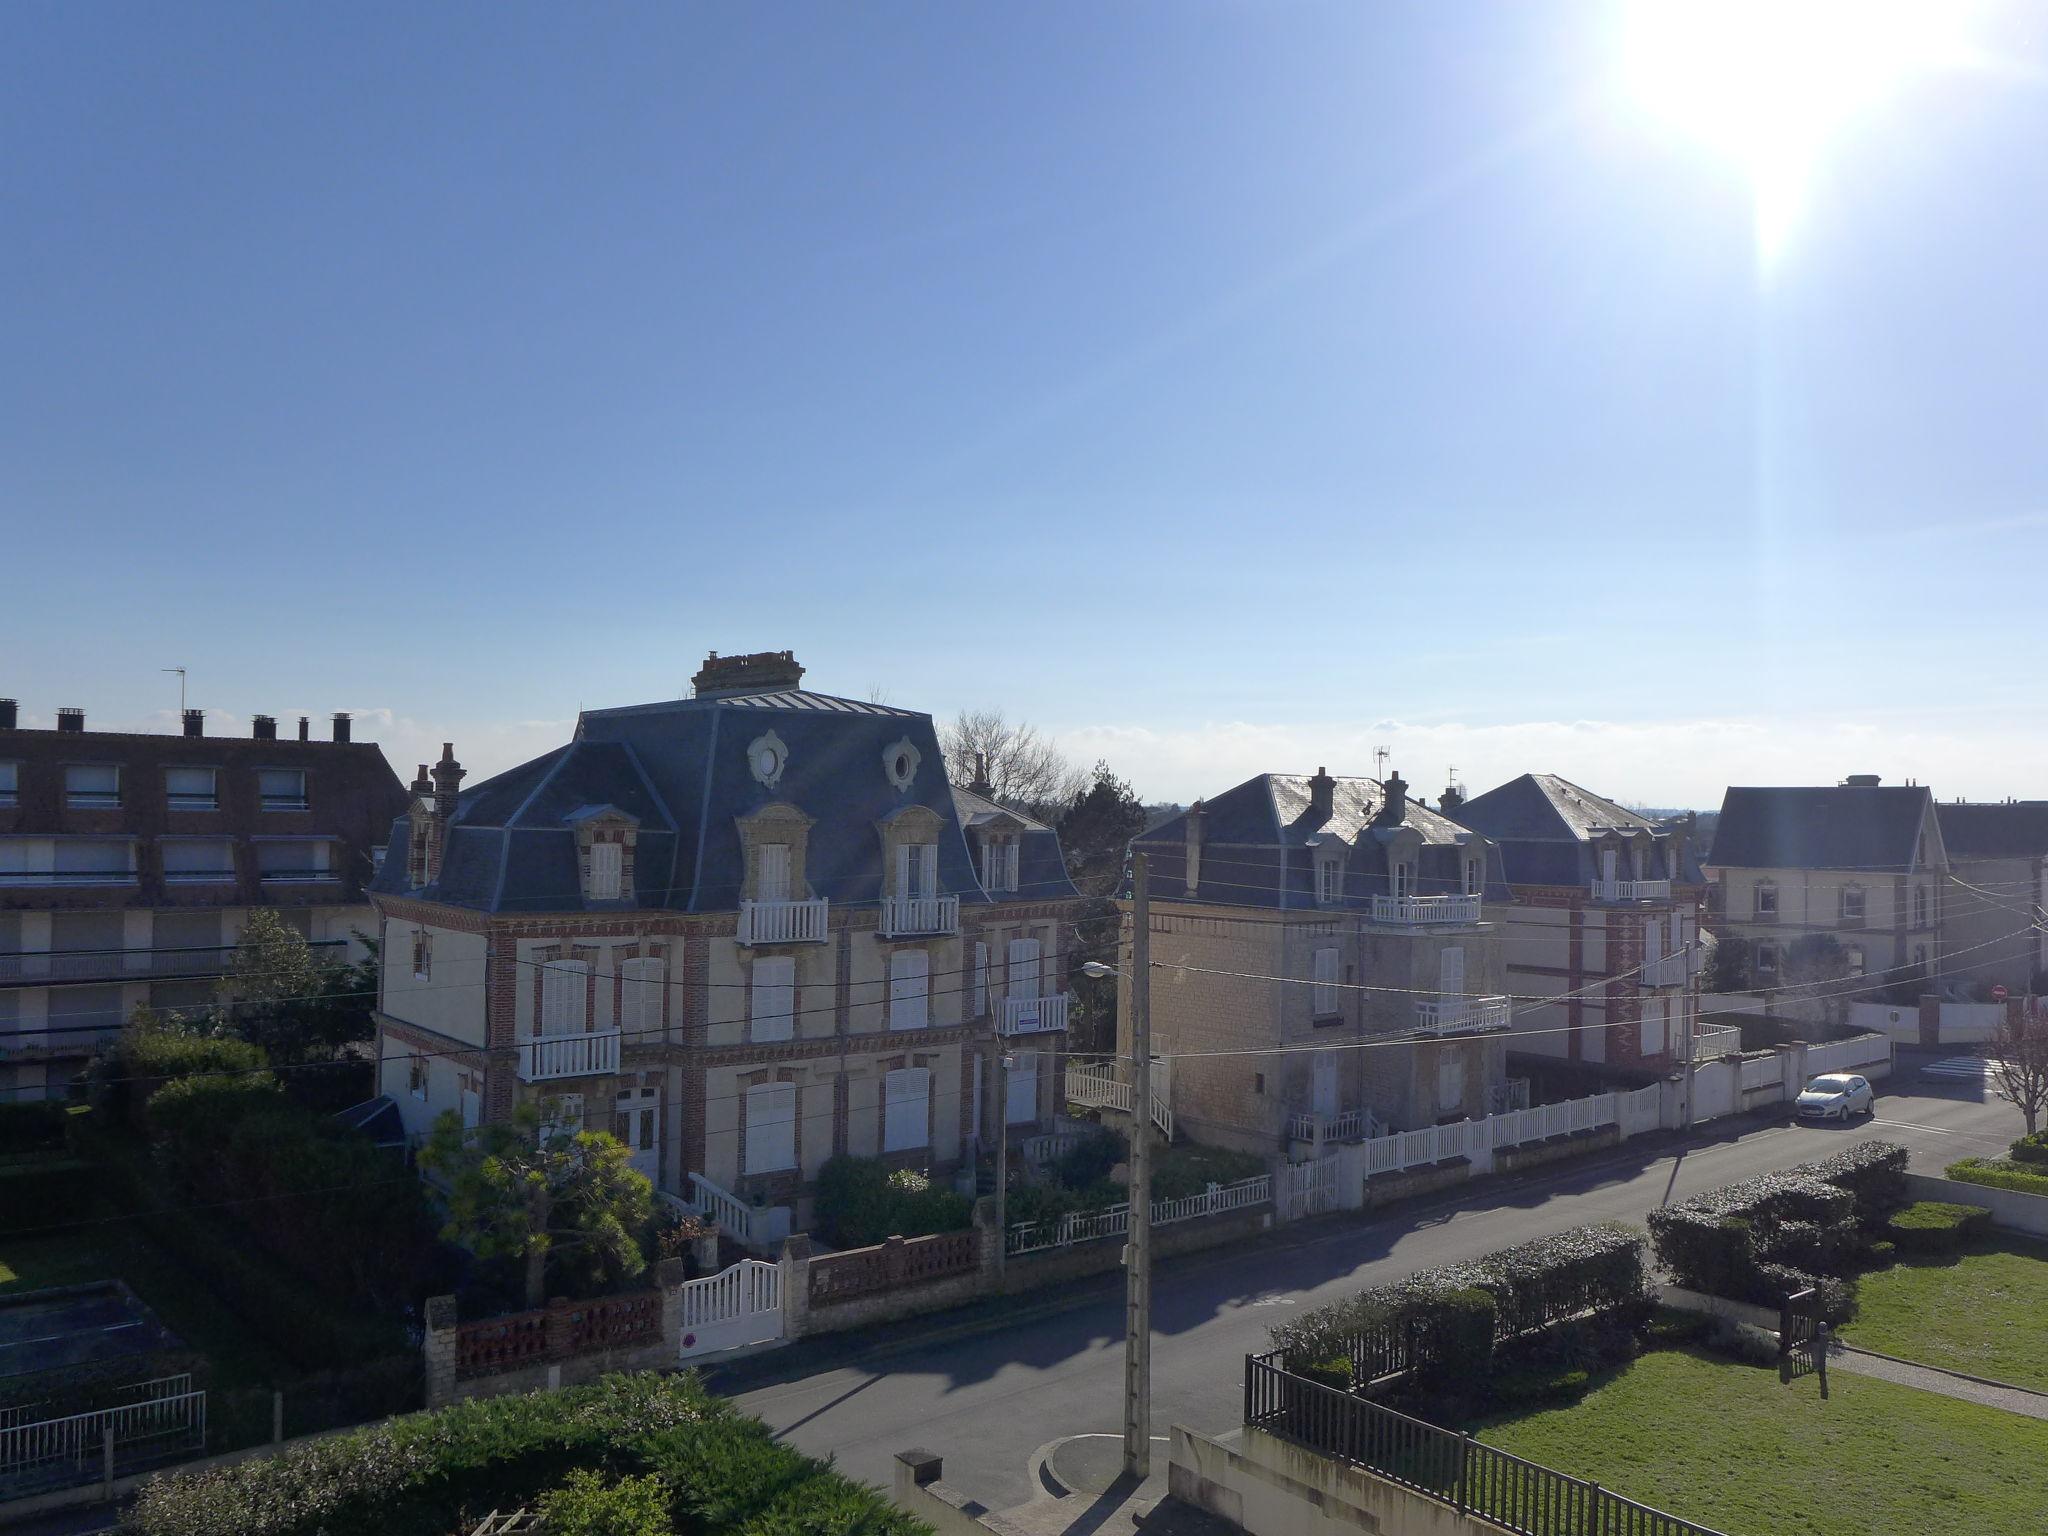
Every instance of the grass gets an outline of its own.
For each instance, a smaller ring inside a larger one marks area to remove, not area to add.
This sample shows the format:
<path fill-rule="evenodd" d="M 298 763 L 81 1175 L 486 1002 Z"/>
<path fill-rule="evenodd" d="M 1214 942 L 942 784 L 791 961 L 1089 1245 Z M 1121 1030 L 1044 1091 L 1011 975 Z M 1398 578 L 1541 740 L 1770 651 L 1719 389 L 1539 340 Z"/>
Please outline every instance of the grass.
<path fill-rule="evenodd" d="M 2003 1237 L 1974 1245 L 1960 1255 L 1907 1256 L 1887 1269 L 1867 1273 L 1858 1280 L 1858 1315 L 1842 1331 L 1844 1340 L 1885 1354 L 2048 1392 L 2048 1244 Z"/>
<path fill-rule="evenodd" d="M 2037 1536 L 2042 1528 L 2041 1467 L 2048 1462 L 2048 1423 L 1840 1371 L 1830 1372 L 1831 1400 L 1822 1402 L 1813 1376 L 1782 1386 L 1774 1370 L 1738 1364 L 1692 1351 L 1660 1350 L 1611 1376 L 1579 1402 L 1494 1423 L 1479 1433 L 1486 1442 L 1683 1518 L 1739 1536 L 1923 1536 L 1946 1528 L 1979 1536 Z"/>

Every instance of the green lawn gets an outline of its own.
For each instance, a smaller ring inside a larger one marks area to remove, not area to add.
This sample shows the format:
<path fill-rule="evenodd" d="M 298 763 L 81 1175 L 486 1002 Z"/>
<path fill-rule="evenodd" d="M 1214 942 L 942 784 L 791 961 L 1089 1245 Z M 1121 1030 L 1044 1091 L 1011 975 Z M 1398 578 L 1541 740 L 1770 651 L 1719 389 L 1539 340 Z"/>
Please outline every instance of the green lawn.
<path fill-rule="evenodd" d="M 2042 1468 L 2048 1465 L 2048 1423 L 1839 1371 L 1830 1372 L 1831 1400 L 1822 1403 L 1815 1377 L 1781 1386 L 1776 1372 L 1689 1351 L 1661 1350 L 1643 1357 L 1571 1406 L 1540 1411 L 1485 1427 L 1478 1438 L 1528 1459 L 1589 1479 L 1628 1497 L 1736 1536 L 1926 1536 L 1946 1529 L 1978 1536 L 2038 1536 L 2043 1529 Z"/>
<path fill-rule="evenodd" d="M 1843 1329 L 1844 1341 L 1901 1358 L 2048 1392 L 2048 1244 L 2001 1238 L 1956 1257 L 1906 1259 L 1858 1280 L 1858 1316 Z"/>

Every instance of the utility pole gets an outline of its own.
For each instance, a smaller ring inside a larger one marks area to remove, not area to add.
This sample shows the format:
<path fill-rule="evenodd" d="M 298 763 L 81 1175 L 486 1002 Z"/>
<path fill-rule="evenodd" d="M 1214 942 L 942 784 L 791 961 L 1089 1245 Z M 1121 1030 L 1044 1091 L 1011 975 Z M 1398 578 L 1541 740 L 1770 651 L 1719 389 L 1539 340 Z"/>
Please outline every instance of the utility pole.
<path fill-rule="evenodd" d="M 1006 1261 L 1007 1222 L 1007 1097 L 1011 1057 L 1007 1049 L 999 1049 L 996 1054 L 996 1101 L 994 1106 L 995 1136 L 995 1211 L 998 1236 L 995 1253 L 997 1275 L 1003 1274 Z"/>
<path fill-rule="evenodd" d="M 1149 1475 L 1151 1460 L 1149 1381 L 1151 1297 L 1150 1264 L 1151 1115 L 1149 989 L 1149 866 L 1147 854 L 1133 854 L 1133 942 L 1130 980 L 1133 1126 L 1131 1140 L 1128 1242 L 1124 1254 L 1127 1284 L 1124 1467 L 1126 1474 L 1141 1480 Z"/>

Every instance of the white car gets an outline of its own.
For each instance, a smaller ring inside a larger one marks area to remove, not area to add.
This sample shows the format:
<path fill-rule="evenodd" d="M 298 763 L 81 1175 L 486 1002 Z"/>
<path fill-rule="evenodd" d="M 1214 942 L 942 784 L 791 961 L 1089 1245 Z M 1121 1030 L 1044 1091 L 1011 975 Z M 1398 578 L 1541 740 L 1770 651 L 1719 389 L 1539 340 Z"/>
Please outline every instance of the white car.
<path fill-rule="evenodd" d="M 1813 1078 L 1795 1100 L 1795 1114 L 1800 1118 L 1846 1120 L 1857 1114 L 1874 1115 L 1874 1090 L 1868 1081 L 1859 1075 L 1830 1074 Z"/>

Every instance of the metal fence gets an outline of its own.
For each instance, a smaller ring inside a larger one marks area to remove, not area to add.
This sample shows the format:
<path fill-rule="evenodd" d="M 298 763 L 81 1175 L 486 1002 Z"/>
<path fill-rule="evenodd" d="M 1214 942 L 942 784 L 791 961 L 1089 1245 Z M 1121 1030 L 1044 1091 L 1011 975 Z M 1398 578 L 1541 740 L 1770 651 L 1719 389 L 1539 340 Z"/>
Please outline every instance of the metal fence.
<path fill-rule="evenodd" d="M 1383 1478 L 1523 1536 L 1720 1536 L 1709 1528 L 1657 1510 L 1600 1487 L 1383 1406 L 1287 1372 L 1270 1355 L 1246 1357 L 1243 1423 L 1332 1457 L 1359 1463 Z"/>
<path fill-rule="evenodd" d="M 1005 1252 L 1012 1256 L 1068 1246 L 1129 1233 L 1129 1206 L 1126 1201 L 1097 1211 L 1071 1213 L 1054 1219 L 1011 1226 L 1005 1233 Z M 1173 1200 L 1154 1200 L 1151 1205 L 1151 1224 L 1158 1226 L 1253 1207 L 1273 1199 L 1271 1175 L 1261 1175 L 1232 1184 L 1213 1186 L 1201 1194 Z"/>
<path fill-rule="evenodd" d="M 105 1475 L 110 1464 L 115 1475 L 203 1450 L 206 1434 L 206 1392 L 193 1390 L 189 1374 L 141 1382 L 119 1390 L 126 1402 L 56 1418 L 12 1423 L 0 1429 L 0 1494 L 15 1496 L 38 1489 L 88 1482 Z"/>

